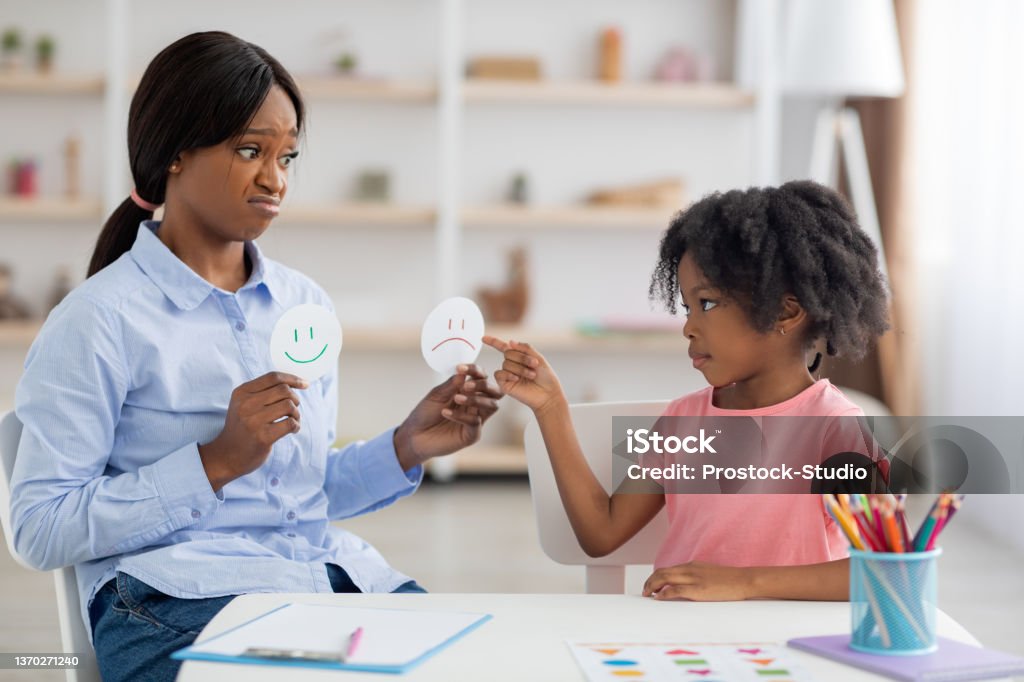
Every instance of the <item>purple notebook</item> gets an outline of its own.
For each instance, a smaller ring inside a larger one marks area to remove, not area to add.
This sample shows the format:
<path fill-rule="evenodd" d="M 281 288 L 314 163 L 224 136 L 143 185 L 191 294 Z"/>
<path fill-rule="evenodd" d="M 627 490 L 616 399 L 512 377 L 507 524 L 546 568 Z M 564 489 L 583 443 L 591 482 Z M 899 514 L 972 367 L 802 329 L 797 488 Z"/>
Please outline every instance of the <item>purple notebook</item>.
<path fill-rule="evenodd" d="M 1024 673 L 1024 658 L 962 643 L 940 637 L 938 650 L 931 654 L 904 656 L 872 655 L 855 651 L 849 647 L 850 634 L 796 638 L 788 641 L 789 646 L 899 680 L 949 682 L 997 678 Z"/>

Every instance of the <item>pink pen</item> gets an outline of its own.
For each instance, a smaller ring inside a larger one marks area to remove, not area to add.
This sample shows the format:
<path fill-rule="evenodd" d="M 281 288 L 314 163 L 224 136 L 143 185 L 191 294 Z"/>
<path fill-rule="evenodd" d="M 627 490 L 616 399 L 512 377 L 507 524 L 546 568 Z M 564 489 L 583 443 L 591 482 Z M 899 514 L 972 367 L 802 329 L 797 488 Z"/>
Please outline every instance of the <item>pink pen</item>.
<path fill-rule="evenodd" d="M 343 662 L 347 662 L 349 658 L 353 656 L 361 640 L 363 633 L 363 627 L 358 627 L 349 636 L 344 657 Z"/>

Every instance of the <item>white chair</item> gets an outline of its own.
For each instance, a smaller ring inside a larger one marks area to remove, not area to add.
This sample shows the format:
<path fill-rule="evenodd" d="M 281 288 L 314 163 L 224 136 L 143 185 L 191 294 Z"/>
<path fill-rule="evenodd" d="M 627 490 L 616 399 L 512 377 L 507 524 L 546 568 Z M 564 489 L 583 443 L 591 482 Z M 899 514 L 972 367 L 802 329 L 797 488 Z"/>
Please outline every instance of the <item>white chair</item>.
<path fill-rule="evenodd" d="M 613 553 L 601 558 L 590 557 L 580 547 L 563 508 L 549 460 L 537 422 L 531 419 L 525 430 L 525 444 L 531 493 L 542 549 L 554 561 L 568 565 L 586 566 L 586 593 L 625 593 L 625 566 L 652 564 L 667 528 L 667 517 L 664 509 L 642 530 Z M 611 449 L 613 416 L 657 416 L 663 412 L 670 401 L 641 401 L 633 402 L 580 404 L 570 406 L 570 412 L 583 453 L 595 475 L 607 491 L 611 492 L 612 478 L 612 458 Z M 876 399 L 859 391 L 841 388 L 844 394 L 869 416 L 892 416 L 887 407 Z"/>
<path fill-rule="evenodd" d="M 63 653 L 78 654 L 80 668 L 66 670 L 67 682 L 102 682 L 94 652 L 81 616 L 79 594 L 74 567 L 64 567 L 54 572 Z M 21 435 L 22 426 L 13 411 L 4 415 L 0 421 L 0 488 L 0 523 L 10 554 L 18 564 L 31 570 L 30 566 L 15 551 L 10 514 L 10 483 Z"/>
<path fill-rule="evenodd" d="M 579 545 L 562 505 L 546 450 L 536 420 L 531 420 L 525 431 L 525 444 L 531 493 L 542 548 L 551 559 L 559 563 L 586 566 L 586 593 L 621 594 L 625 592 L 625 566 L 653 564 L 658 549 L 667 530 L 667 517 L 664 509 L 636 535 L 609 555 L 597 558 L 588 556 Z M 612 458 L 611 449 L 613 416 L 659 416 L 668 405 L 668 401 L 579 404 L 569 407 L 583 453 L 596 477 L 609 493 L 612 483 Z"/>

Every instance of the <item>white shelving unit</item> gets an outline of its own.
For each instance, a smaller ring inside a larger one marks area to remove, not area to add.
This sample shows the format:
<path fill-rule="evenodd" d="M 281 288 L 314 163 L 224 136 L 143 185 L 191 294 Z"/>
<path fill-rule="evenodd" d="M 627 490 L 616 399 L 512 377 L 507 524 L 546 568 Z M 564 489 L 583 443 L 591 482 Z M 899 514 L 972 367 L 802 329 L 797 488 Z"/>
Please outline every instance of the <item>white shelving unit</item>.
<path fill-rule="evenodd" d="M 406 204 L 361 204 L 343 201 L 288 202 L 279 223 L 324 234 L 335 228 L 388 240 L 381 230 L 421 235 L 434 245 L 430 258 L 433 282 L 417 282 L 437 299 L 471 291 L 461 272 L 468 239 L 500 241 L 511 234 L 540 237 L 559 231 L 585 244 L 598 235 L 635 234 L 653 240 L 675 211 L 637 208 L 602 208 L 565 202 L 522 206 L 483 202 L 467 193 L 468 117 L 509 115 L 511 128 L 523 112 L 535 119 L 549 110 L 574 110 L 585 116 L 602 111 L 627 112 L 631 117 L 678 115 L 682 126 L 689 116 L 715 113 L 746 118 L 752 143 L 748 158 L 736 162 L 748 165 L 750 182 L 774 183 L 778 165 L 779 94 L 774 79 L 776 0 L 734 0 L 736 72 L 759 75 L 756 89 L 725 82 L 685 85 L 633 82 L 612 85 L 579 78 L 528 83 L 466 79 L 468 7 L 467 0 L 437 0 L 437 68 L 433 77 L 360 80 L 294 73 L 308 101 L 348 107 L 401 108 L 433 117 L 436 134 L 435 189 L 431 200 Z M 100 73 L 0 76 L 0 99 L 28 96 L 100 98 L 103 131 L 101 196 L 69 200 L 54 195 L 30 201 L 0 199 L 0 223 L 80 223 L 96 228 L 130 191 L 122 139 L 131 92 L 138 80 L 137 65 L 129 63 L 132 15 L 139 6 L 126 0 L 103 0 L 105 59 Z M 586 336 L 573 330 L 569 319 L 562 327 L 517 327 L 492 331 L 531 341 L 552 352 L 620 355 L 681 353 L 678 334 Z M 419 330 L 407 326 L 347 327 L 345 352 L 417 352 Z M 524 471 L 525 461 L 519 448 L 481 444 L 457 459 L 438 462 L 435 473 L 442 477 L 459 470 Z M 40 323 L 0 323 L 0 348 L 28 347 Z M 507 11 L 531 11 L 510 6 Z"/>

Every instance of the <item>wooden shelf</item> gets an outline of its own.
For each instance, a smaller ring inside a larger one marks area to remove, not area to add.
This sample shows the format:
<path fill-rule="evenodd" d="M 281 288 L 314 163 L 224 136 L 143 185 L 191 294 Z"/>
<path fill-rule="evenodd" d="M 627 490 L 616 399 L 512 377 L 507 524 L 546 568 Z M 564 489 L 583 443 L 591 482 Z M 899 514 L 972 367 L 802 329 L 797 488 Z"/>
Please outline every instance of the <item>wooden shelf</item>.
<path fill-rule="evenodd" d="M 564 351 L 626 352 L 631 353 L 647 351 L 684 353 L 685 346 L 678 332 L 611 332 L 596 334 L 582 333 L 572 329 L 556 330 L 525 327 L 492 325 L 487 328 L 488 333 L 506 340 L 512 339 L 529 342 L 543 352 Z M 343 351 L 384 351 L 419 352 L 421 329 L 411 327 L 405 328 L 343 328 Z M 0 346 L 29 346 L 41 326 L 41 320 L 13 321 L 0 321 Z"/>
<path fill-rule="evenodd" d="M 664 208 L 624 208 L 582 205 L 574 206 L 534 206 L 495 205 L 491 206 L 466 207 L 462 212 L 462 221 L 467 227 L 482 228 L 497 228 L 512 227 L 535 228 L 561 227 L 574 228 L 611 228 L 666 229 L 671 219 L 677 211 Z"/>
<path fill-rule="evenodd" d="M 72 199 L 44 197 L 30 198 L 2 197 L 0 201 L 0 221 L 27 220 L 34 222 L 52 220 L 57 221 L 70 220 L 97 221 L 102 218 L 101 203 L 98 199 Z"/>
<path fill-rule="evenodd" d="M 662 106 L 716 108 L 746 108 L 752 106 L 755 99 L 753 93 L 722 83 L 683 84 L 646 82 L 609 84 L 598 81 L 511 81 L 480 79 L 469 79 L 463 85 L 464 98 L 469 102 L 573 104 L 595 104 L 637 106 Z"/>
<path fill-rule="evenodd" d="M 314 204 L 287 206 L 282 210 L 279 222 L 292 223 L 353 226 L 365 225 L 370 226 L 382 225 L 399 226 L 432 226 L 436 219 L 436 210 L 430 207 L 405 206 L 379 203 L 340 203 L 319 205 Z"/>
<path fill-rule="evenodd" d="M 431 103 L 437 100 L 437 87 L 433 83 L 427 82 L 379 80 L 366 80 L 353 78 L 322 76 L 307 76 L 298 78 L 298 85 L 306 96 L 328 99 L 365 100 L 404 103 Z"/>
<path fill-rule="evenodd" d="M 685 353 L 685 345 L 680 332 L 669 331 L 661 332 L 618 332 L 582 333 L 574 329 L 546 329 L 522 327 L 489 326 L 487 333 L 506 340 L 510 339 L 527 342 L 542 352 L 574 351 L 620 352 L 629 353 L 648 352 Z"/>
<path fill-rule="evenodd" d="M 477 444 L 453 454 L 450 458 L 454 459 L 457 474 L 498 474 L 515 475 L 527 473 L 527 464 L 525 452 L 521 446 Z"/>
<path fill-rule="evenodd" d="M 52 74 L 26 73 L 0 74 L 0 94 L 51 94 L 100 95 L 104 89 L 104 78 L 98 75 Z"/>
<path fill-rule="evenodd" d="M 41 326 L 41 321 L 34 319 L 28 320 L 0 320 L 0 348 L 28 348 L 37 334 Z"/>

